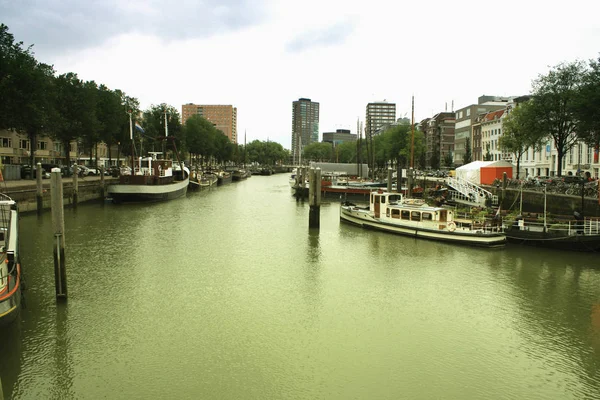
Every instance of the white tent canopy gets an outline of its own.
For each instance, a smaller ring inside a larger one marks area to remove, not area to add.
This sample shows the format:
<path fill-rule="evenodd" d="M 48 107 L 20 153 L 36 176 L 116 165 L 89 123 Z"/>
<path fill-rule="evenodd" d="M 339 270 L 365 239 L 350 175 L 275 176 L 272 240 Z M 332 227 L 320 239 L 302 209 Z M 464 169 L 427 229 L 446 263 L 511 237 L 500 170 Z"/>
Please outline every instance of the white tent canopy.
<path fill-rule="evenodd" d="M 456 168 L 456 177 L 466 180 L 472 183 L 477 185 L 481 184 L 481 177 L 480 172 L 481 168 L 488 167 L 515 167 L 510 162 L 504 161 L 498 160 L 500 161 L 474 161 L 468 164 L 466 164 L 460 167 Z"/>
<path fill-rule="evenodd" d="M 456 177 L 467 181 L 471 183 L 479 185 L 480 183 L 480 169 L 493 163 L 490 161 L 475 161 L 456 168 Z"/>

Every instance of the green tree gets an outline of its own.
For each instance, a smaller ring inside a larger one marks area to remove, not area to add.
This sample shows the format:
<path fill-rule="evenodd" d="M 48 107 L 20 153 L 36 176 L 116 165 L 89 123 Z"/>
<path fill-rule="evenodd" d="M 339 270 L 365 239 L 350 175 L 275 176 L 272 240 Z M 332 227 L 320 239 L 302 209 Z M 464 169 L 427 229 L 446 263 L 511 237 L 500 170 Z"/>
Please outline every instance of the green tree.
<path fill-rule="evenodd" d="M 444 164 L 447 168 L 452 169 L 454 168 L 454 163 L 453 156 L 451 152 L 448 152 L 444 157 Z"/>
<path fill-rule="evenodd" d="M 312 143 L 308 145 L 303 148 L 302 156 L 303 160 L 307 160 L 321 162 L 328 162 L 332 160 L 333 156 L 333 149 L 332 144 L 327 142 L 321 143 Z"/>
<path fill-rule="evenodd" d="M 182 154 L 187 150 L 184 135 L 182 131 L 180 116 L 178 110 L 174 107 L 163 103 L 158 105 L 151 105 L 149 109 L 145 110 L 143 114 L 143 125 L 145 132 L 139 136 L 144 139 L 149 146 L 145 147 L 153 151 L 163 151 L 165 158 L 169 149 L 172 145 L 176 146 L 178 153 Z"/>
<path fill-rule="evenodd" d="M 576 111 L 578 102 L 579 91 L 582 85 L 586 66 L 579 60 L 571 63 L 561 64 L 551 69 L 547 75 L 542 75 L 533 82 L 533 86 L 531 114 L 534 121 L 539 127 L 552 137 L 557 153 L 557 175 L 562 176 L 562 160 L 569 149 L 577 142 L 578 138 L 575 134 L 577 119 Z"/>
<path fill-rule="evenodd" d="M 575 105 L 575 114 L 578 122 L 577 129 L 578 137 L 585 141 L 589 145 L 597 146 L 600 142 L 600 57 L 596 60 L 590 60 L 590 67 L 584 74 Z"/>
<path fill-rule="evenodd" d="M 465 144 L 465 152 L 463 158 L 463 166 L 472 162 L 472 156 L 471 141 L 469 137 L 467 137 Z"/>
<path fill-rule="evenodd" d="M 499 148 L 507 152 L 514 154 L 517 162 L 517 174 L 516 178 L 519 180 L 520 164 L 523 154 L 530 148 L 539 149 L 546 137 L 546 133 L 539 125 L 535 123 L 535 118 L 531 115 L 533 111 L 533 104 L 529 102 L 524 102 L 510 110 L 503 121 L 503 133 L 499 140 Z M 489 144 L 488 146 L 488 154 L 489 152 Z"/>
<path fill-rule="evenodd" d="M 194 155 L 196 159 L 196 163 L 203 165 L 213 156 L 216 155 L 216 143 L 218 134 L 216 128 L 210 121 L 198 115 L 194 115 L 186 120 L 186 123 L 184 129 L 188 149 L 193 160 Z"/>
<path fill-rule="evenodd" d="M 440 160 L 439 153 L 436 151 L 435 150 L 432 154 L 430 161 L 431 169 L 438 170 L 440 169 Z"/>

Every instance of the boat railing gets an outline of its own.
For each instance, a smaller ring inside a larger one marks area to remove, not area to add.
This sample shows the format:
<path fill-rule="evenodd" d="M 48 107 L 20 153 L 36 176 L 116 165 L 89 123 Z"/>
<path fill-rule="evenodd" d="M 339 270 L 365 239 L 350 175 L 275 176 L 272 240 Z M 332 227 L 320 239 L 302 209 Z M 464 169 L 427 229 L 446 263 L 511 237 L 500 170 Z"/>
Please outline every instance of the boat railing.
<path fill-rule="evenodd" d="M 570 220 L 550 221 L 534 220 L 519 218 L 514 219 L 505 219 L 504 224 L 505 228 L 515 229 L 529 231 L 543 232 L 545 231 L 551 233 L 562 234 L 566 236 L 581 235 L 600 235 L 600 218 L 587 218 L 580 220 Z"/>

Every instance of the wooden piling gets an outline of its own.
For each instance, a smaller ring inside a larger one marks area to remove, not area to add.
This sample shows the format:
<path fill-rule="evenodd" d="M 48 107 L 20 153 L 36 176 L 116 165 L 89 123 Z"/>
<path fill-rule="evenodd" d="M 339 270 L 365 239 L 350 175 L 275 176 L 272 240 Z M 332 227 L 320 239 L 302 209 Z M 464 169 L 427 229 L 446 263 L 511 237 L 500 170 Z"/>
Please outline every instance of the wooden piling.
<path fill-rule="evenodd" d="M 387 175 L 387 190 L 388 192 L 392 192 L 392 184 L 393 174 L 393 170 L 392 168 L 388 168 Z"/>
<path fill-rule="evenodd" d="M 52 221 L 54 233 L 54 247 L 53 251 L 54 257 L 55 287 L 57 300 L 67 300 L 67 276 L 66 271 L 65 248 L 64 223 L 63 188 L 60 168 L 53 168 L 51 175 L 51 201 Z"/>
<path fill-rule="evenodd" d="M 100 197 L 101 201 L 104 201 L 106 196 L 105 176 L 104 171 L 104 166 L 101 166 L 100 169 L 100 177 L 101 183 L 100 192 L 101 190 Z"/>
<path fill-rule="evenodd" d="M 320 228 L 320 215 L 321 193 L 321 168 L 311 168 L 309 176 L 309 204 L 310 208 L 309 215 L 309 228 Z"/>
<path fill-rule="evenodd" d="M 78 173 L 79 173 L 77 164 L 76 163 L 73 167 L 73 181 L 72 179 L 73 185 L 73 196 L 72 201 L 73 207 L 77 208 L 78 198 Z"/>
<path fill-rule="evenodd" d="M 43 175 L 41 163 L 37 163 L 36 168 L 36 193 L 37 209 L 37 213 L 41 215 L 43 208 L 43 194 L 42 175 Z"/>

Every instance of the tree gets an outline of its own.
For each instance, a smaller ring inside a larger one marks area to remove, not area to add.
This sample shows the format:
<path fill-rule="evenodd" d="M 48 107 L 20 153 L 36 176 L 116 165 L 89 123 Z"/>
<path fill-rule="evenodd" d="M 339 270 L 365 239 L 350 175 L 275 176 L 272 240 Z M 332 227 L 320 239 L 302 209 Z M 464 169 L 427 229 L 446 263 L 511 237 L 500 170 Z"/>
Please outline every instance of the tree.
<path fill-rule="evenodd" d="M 503 121 L 503 133 L 499 140 L 499 148 L 504 151 L 514 154 L 517 162 L 517 173 L 516 178 L 519 179 L 520 169 L 520 164 L 523 154 L 530 148 L 537 150 L 540 148 L 546 136 L 546 132 L 539 125 L 535 123 L 535 119 L 531 115 L 534 109 L 533 104 L 528 101 L 520 104 L 508 111 Z M 488 155 L 489 153 L 489 144 L 488 146 Z"/>
<path fill-rule="evenodd" d="M 444 164 L 446 167 L 451 169 L 454 168 L 454 163 L 453 156 L 451 152 L 448 152 L 444 157 Z"/>
<path fill-rule="evenodd" d="M 303 148 L 302 156 L 304 160 L 319 161 L 331 161 L 333 156 L 333 148 L 331 143 L 325 142 L 320 143 L 312 143 L 308 145 Z"/>
<path fill-rule="evenodd" d="M 577 135 L 589 145 L 597 147 L 600 142 L 600 56 L 597 60 L 590 60 L 590 67 L 584 74 L 579 92 L 576 100 L 575 109 L 575 113 L 578 122 L 577 129 Z"/>
<path fill-rule="evenodd" d="M 143 114 L 143 126 L 146 133 L 140 134 L 150 142 L 149 148 L 156 152 L 160 150 L 165 154 L 168 150 L 167 142 L 172 143 L 177 142 L 177 150 L 181 155 L 186 149 L 185 138 L 182 129 L 180 116 L 178 110 L 174 107 L 164 103 L 157 105 L 151 105 L 149 109 L 145 110 Z M 168 155 L 164 154 L 165 158 Z"/>
<path fill-rule="evenodd" d="M 566 64 L 561 64 L 551 69 L 547 75 L 542 75 L 533 82 L 533 88 L 531 113 L 533 121 L 553 139 L 557 154 L 557 175 L 562 176 L 562 161 L 568 150 L 577 142 L 578 138 L 576 134 L 577 117 L 576 112 L 578 101 L 579 91 L 582 85 L 585 71 L 585 67 L 581 60 Z"/>
<path fill-rule="evenodd" d="M 440 169 L 440 160 L 439 153 L 436 151 L 435 150 L 432 154 L 430 161 L 431 169 L 438 170 Z"/>
<path fill-rule="evenodd" d="M 198 115 L 194 115 L 186 120 L 184 131 L 188 148 L 190 155 L 196 155 L 196 163 L 204 164 L 208 159 L 216 154 L 216 144 L 218 135 L 217 130 L 211 122 L 204 118 Z"/>
<path fill-rule="evenodd" d="M 471 140 L 468 136 L 466 139 L 465 146 L 465 152 L 463 158 L 463 166 L 472 162 L 472 157 Z"/>

